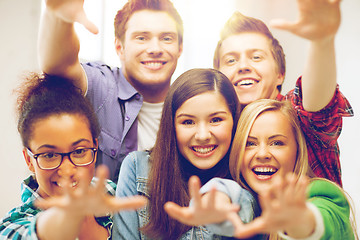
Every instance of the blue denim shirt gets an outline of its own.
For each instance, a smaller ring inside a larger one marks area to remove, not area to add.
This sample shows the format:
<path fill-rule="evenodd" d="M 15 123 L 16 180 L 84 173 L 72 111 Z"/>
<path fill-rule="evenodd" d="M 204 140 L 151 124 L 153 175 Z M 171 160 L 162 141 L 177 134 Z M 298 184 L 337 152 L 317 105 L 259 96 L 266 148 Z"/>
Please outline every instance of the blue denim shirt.
<path fill-rule="evenodd" d="M 99 148 L 96 165 L 105 164 L 111 172 L 109 177 L 112 181 L 117 182 L 120 166 L 126 155 L 131 152 L 137 150 L 137 121 L 136 119 L 142 105 L 143 98 L 129 82 L 125 78 L 120 68 L 111 68 L 101 62 L 90 62 L 82 65 L 86 73 L 88 82 L 88 88 L 86 96 L 92 104 L 100 122 L 101 130 L 99 138 Z"/>
<path fill-rule="evenodd" d="M 116 197 L 123 197 L 135 195 L 143 195 L 149 197 L 148 191 L 146 185 L 148 180 L 149 162 L 149 154 L 144 151 L 137 151 L 129 154 L 124 160 L 120 172 L 116 193 Z M 113 239 L 136 240 L 146 240 L 150 239 L 140 232 L 139 228 L 145 225 L 149 219 L 149 214 L 146 207 L 136 211 L 124 211 L 114 214 Z M 204 227 L 194 227 L 184 234 L 180 239 L 185 240 L 191 239 L 196 240 L 202 239 L 207 240 L 228 239 L 225 237 L 219 236 L 209 231 Z M 241 215 L 243 217 L 244 222 L 250 222 L 254 217 L 253 209 L 251 206 L 255 200 L 245 189 L 242 200 Z"/>

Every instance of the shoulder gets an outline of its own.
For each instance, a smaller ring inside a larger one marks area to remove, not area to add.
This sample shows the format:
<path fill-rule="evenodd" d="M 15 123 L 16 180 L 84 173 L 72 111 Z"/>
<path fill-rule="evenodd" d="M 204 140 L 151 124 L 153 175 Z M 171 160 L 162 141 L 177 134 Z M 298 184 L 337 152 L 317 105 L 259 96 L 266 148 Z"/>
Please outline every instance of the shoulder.
<path fill-rule="evenodd" d="M 340 187 L 333 183 L 327 180 L 314 180 L 309 186 L 309 197 L 308 201 L 314 204 L 320 211 L 324 218 L 334 219 L 335 218 L 341 218 L 345 221 L 349 221 L 350 211 L 350 206 L 347 198 L 344 191 Z"/>
<path fill-rule="evenodd" d="M 120 68 L 117 67 L 113 68 L 101 61 L 93 61 L 95 62 L 91 62 L 81 63 L 81 64 L 85 71 L 87 75 L 92 73 L 96 71 L 101 73 L 106 74 L 113 73 L 119 71 Z"/>
<path fill-rule="evenodd" d="M 309 186 L 309 197 L 320 197 L 318 196 L 328 197 L 329 199 L 333 199 L 334 201 L 339 200 L 346 200 L 346 197 L 343 190 L 336 184 L 330 181 L 323 179 L 316 179 L 311 182 Z"/>
<path fill-rule="evenodd" d="M 134 174 L 138 177 L 142 177 L 147 178 L 149 169 L 150 168 L 149 163 L 149 156 L 150 158 L 149 152 L 145 151 L 136 151 L 132 152 L 127 155 L 122 163 L 120 170 L 122 172 L 130 172 L 128 171 L 134 172 Z"/>
<path fill-rule="evenodd" d="M 31 204 L 25 204 L 13 209 L 8 213 L 4 218 L 0 220 L 0 239 L 37 239 L 36 230 L 36 223 L 38 214 L 42 211 L 36 208 Z"/>

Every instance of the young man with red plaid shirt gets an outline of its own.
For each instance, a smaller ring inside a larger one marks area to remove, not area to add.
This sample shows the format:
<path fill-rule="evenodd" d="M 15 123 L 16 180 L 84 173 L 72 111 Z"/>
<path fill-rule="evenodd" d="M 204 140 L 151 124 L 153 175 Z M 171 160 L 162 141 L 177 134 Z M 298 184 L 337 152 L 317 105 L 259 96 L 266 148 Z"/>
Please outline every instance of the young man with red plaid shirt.
<path fill-rule="evenodd" d="M 296 22 L 289 22 L 282 20 L 273 21 L 271 26 L 291 32 L 310 41 L 310 48 L 303 75 L 297 80 L 295 89 L 291 91 L 284 97 L 280 94 L 285 75 L 285 56 L 281 47 L 268 28 L 261 20 L 245 16 L 236 11 L 223 28 L 214 56 L 214 67 L 224 73 L 234 85 L 241 103 L 245 105 L 258 99 L 270 98 L 282 101 L 286 99 L 291 101 L 298 114 L 302 129 L 306 137 L 309 153 L 309 163 L 316 176 L 326 178 L 342 186 L 338 144 L 337 140 L 340 134 L 342 126 L 342 117 L 353 116 L 353 111 L 349 103 L 339 90 L 336 79 L 335 44 L 335 36 L 340 24 L 340 0 L 316 0 L 312 1 L 298 0 L 299 18 Z"/>

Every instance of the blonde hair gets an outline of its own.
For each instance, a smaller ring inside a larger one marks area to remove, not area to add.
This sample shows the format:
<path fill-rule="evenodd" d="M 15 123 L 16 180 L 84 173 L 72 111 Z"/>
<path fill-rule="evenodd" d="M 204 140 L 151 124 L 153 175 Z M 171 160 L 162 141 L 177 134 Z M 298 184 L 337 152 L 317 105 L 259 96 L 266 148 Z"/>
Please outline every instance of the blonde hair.
<path fill-rule="evenodd" d="M 297 145 L 297 155 L 295 165 L 293 171 L 298 177 L 305 175 L 311 178 L 311 180 L 321 179 L 332 183 L 338 187 L 343 193 L 347 197 L 352 217 L 350 217 L 350 222 L 352 226 L 355 238 L 355 239 L 359 239 L 357 234 L 354 216 L 354 211 L 350 202 L 351 199 L 347 193 L 335 183 L 323 178 L 317 178 L 309 166 L 308 161 L 308 155 L 306 141 L 301 129 L 297 114 L 289 101 L 280 101 L 269 99 L 262 99 L 253 102 L 244 108 L 239 119 L 230 154 L 229 165 L 231 174 L 234 180 L 238 182 L 243 187 L 257 195 L 247 184 L 243 177 L 241 175 L 241 167 L 245 150 L 247 140 L 251 129 L 258 116 L 265 112 L 273 111 L 282 113 L 288 120 L 291 125 Z M 269 239 L 274 240 L 281 239 L 275 232 L 269 235 Z"/>
<path fill-rule="evenodd" d="M 302 175 L 308 175 L 313 176 L 308 163 L 308 154 L 306 144 L 306 142 L 299 124 L 296 112 L 288 101 L 281 102 L 276 100 L 268 99 L 262 99 L 253 102 L 245 107 L 241 115 L 238 123 L 231 150 L 229 164 L 231 174 L 234 180 L 235 180 L 244 187 L 249 190 L 252 191 L 245 182 L 241 175 L 240 170 L 250 129 L 258 116 L 265 112 L 272 111 L 276 111 L 281 113 L 286 116 L 290 123 L 294 134 L 297 145 L 297 156 L 293 172 L 297 174 L 299 178 Z"/>

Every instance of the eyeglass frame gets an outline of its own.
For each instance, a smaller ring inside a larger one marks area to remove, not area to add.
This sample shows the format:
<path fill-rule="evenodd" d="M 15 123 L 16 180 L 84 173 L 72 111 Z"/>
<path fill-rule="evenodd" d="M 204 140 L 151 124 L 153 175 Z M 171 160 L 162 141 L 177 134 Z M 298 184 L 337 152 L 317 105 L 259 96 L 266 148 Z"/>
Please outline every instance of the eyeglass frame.
<path fill-rule="evenodd" d="M 58 154 L 61 156 L 61 160 L 58 166 L 57 166 L 53 168 L 42 168 L 39 163 L 38 161 L 38 157 L 43 154 L 47 153 L 51 153 L 51 152 L 47 152 L 35 154 L 31 152 L 32 151 L 28 148 L 26 148 L 27 152 L 28 153 L 30 157 L 34 158 L 39 168 L 43 170 L 54 170 L 60 167 L 62 163 L 65 156 L 67 156 L 69 160 L 74 166 L 78 167 L 82 167 L 87 166 L 93 163 L 95 159 L 96 151 L 97 153 L 97 148 L 80 148 L 83 149 L 88 149 L 92 151 L 93 153 L 93 158 L 91 162 L 85 164 L 79 165 L 74 163 L 71 158 L 70 155 L 72 153 L 78 150 L 80 149 L 78 149 L 65 153 L 52 152 L 54 154 Z"/>

